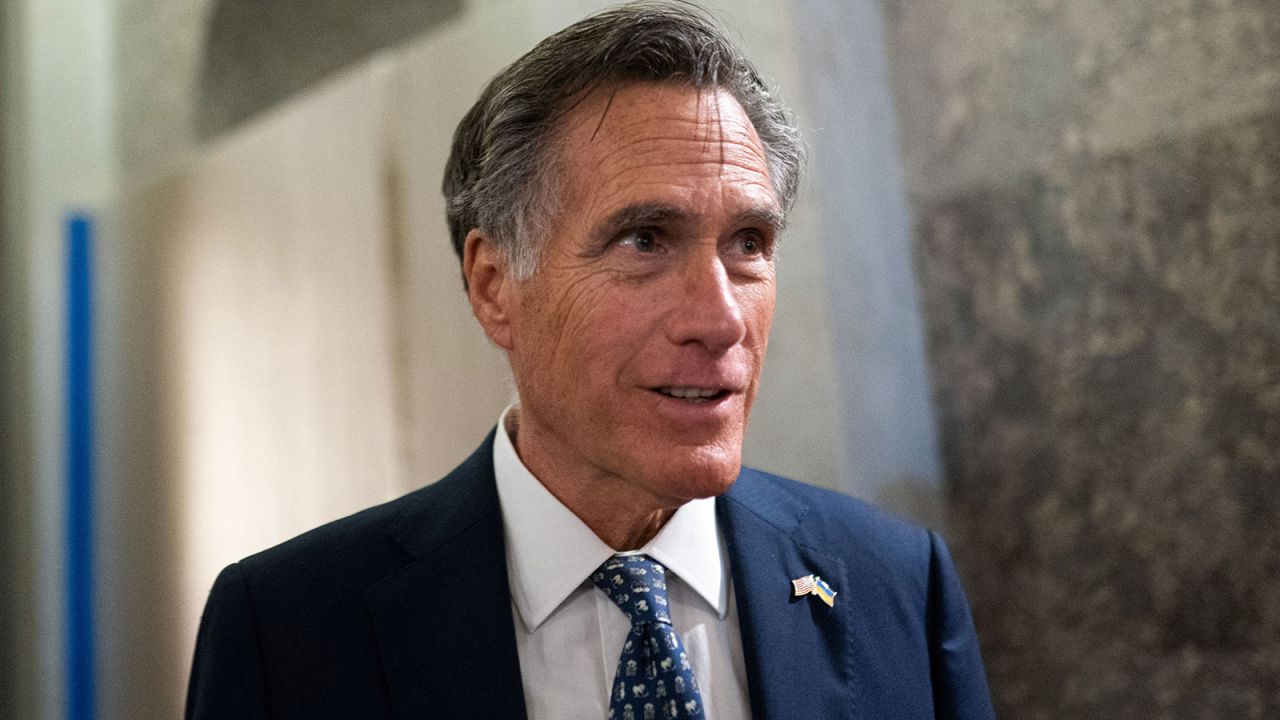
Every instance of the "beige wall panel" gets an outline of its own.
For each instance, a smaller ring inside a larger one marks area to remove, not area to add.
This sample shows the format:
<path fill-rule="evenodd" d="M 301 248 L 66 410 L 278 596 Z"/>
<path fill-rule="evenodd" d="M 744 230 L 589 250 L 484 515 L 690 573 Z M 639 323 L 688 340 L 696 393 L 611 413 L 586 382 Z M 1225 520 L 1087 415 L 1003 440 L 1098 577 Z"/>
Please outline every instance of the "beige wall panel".
<path fill-rule="evenodd" d="M 105 262 L 121 294 L 121 316 L 108 339 L 109 404 L 118 415 L 107 429 L 105 561 L 112 570 L 103 583 L 103 707 L 105 717 L 178 717 L 200 612 L 212 580 L 222 566 L 320 524 L 392 497 L 400 490 L 395 428 L 391 294 L 382 165 L 384 86 L 378 66 L 367 65 L 276 111 L 216 144 L 174 177 L 131 191 L 122 199 L 120 243 Z"/>
<path fill-rule="evenodd" d="M 366 66 L 231 136 L 208 152 L 181 181 L 185 203 L 170 232 L 181 249 L 170 272 L 181 392 L 180 460 L 189 522 L 186 570 L 188 597 L 201 602 L 217 567 L 316 525 L 392 496 L 398 486 L 392 397 L 390 301 L 384 207 L 381 196 L 381 87 L 375 66 Z"/>

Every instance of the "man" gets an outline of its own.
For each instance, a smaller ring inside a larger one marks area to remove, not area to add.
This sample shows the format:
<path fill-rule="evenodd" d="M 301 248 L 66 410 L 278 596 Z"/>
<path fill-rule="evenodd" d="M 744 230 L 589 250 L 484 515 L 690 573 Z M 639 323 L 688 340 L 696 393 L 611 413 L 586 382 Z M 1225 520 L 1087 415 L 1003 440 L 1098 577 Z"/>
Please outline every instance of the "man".
<path fill-rule="evenodd" d="M 471 458 L 441 481 L 390 503 L 343 519 L 227 568 L 215 583 L 203 618 L 187 706 L 190 718 L 799 718 L 988 718 L 992 716 L 972 622 L 950 560 L 939 538 L 850 499 L 740 467 L 742 440 L 763 362 L 775 298 L 774 250 L 798 184 L 801 151 L 789 115 L 768 92 L 749 63 L 700 12 L 687 6 L 640 4 L 597 14 L 551 37 L 494 79 L 457 130 L 444 184 L 450 227 L 474 314 L 509 360 L 520 398 Z"/>

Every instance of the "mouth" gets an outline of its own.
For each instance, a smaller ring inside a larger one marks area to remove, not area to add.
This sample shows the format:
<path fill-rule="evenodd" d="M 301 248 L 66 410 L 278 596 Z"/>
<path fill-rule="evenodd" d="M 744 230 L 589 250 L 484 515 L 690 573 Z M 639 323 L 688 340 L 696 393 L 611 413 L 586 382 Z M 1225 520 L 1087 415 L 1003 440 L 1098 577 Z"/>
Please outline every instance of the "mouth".
<path fill-rule="evenodd" d="M 724 388 L 712 388 L 689 386 L 664 386 L 650 389 L 656 393 L 671 398 L 694 404 L 700 404 L 714 402 L 729 396 L 731 391 Z"/>

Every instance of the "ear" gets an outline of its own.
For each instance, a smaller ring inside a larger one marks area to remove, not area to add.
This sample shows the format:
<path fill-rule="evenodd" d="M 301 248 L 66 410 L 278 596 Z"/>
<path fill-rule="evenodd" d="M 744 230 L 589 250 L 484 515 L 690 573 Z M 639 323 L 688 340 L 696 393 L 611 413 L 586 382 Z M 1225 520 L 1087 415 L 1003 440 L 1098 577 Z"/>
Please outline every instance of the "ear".
<path fill-rule="evenodd" d="M 494 241 L 484 235 L 477 229 L 471 229 L 464 242 L 463 272 L 473 313 L 490 339 L 505 350 L 511 350 L 510 309 L 514 280 L 500 251 Z"/>

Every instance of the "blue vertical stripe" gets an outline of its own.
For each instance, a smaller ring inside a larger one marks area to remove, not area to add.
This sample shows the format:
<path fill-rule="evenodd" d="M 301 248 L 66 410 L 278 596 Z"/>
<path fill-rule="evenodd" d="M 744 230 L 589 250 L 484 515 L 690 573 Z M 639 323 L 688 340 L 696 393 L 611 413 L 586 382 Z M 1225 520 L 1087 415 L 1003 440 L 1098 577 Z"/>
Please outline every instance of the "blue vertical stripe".
<path fill-rule="evenodd" d="M 73 214 L 66 221 L 67 258 L 66 293 L 66 548 L 66 675 L 67 719 L 72 720 L 90 720 L 94 717 L 93 506 L 93 289 L 93 221 L 85 215 Z"/>

